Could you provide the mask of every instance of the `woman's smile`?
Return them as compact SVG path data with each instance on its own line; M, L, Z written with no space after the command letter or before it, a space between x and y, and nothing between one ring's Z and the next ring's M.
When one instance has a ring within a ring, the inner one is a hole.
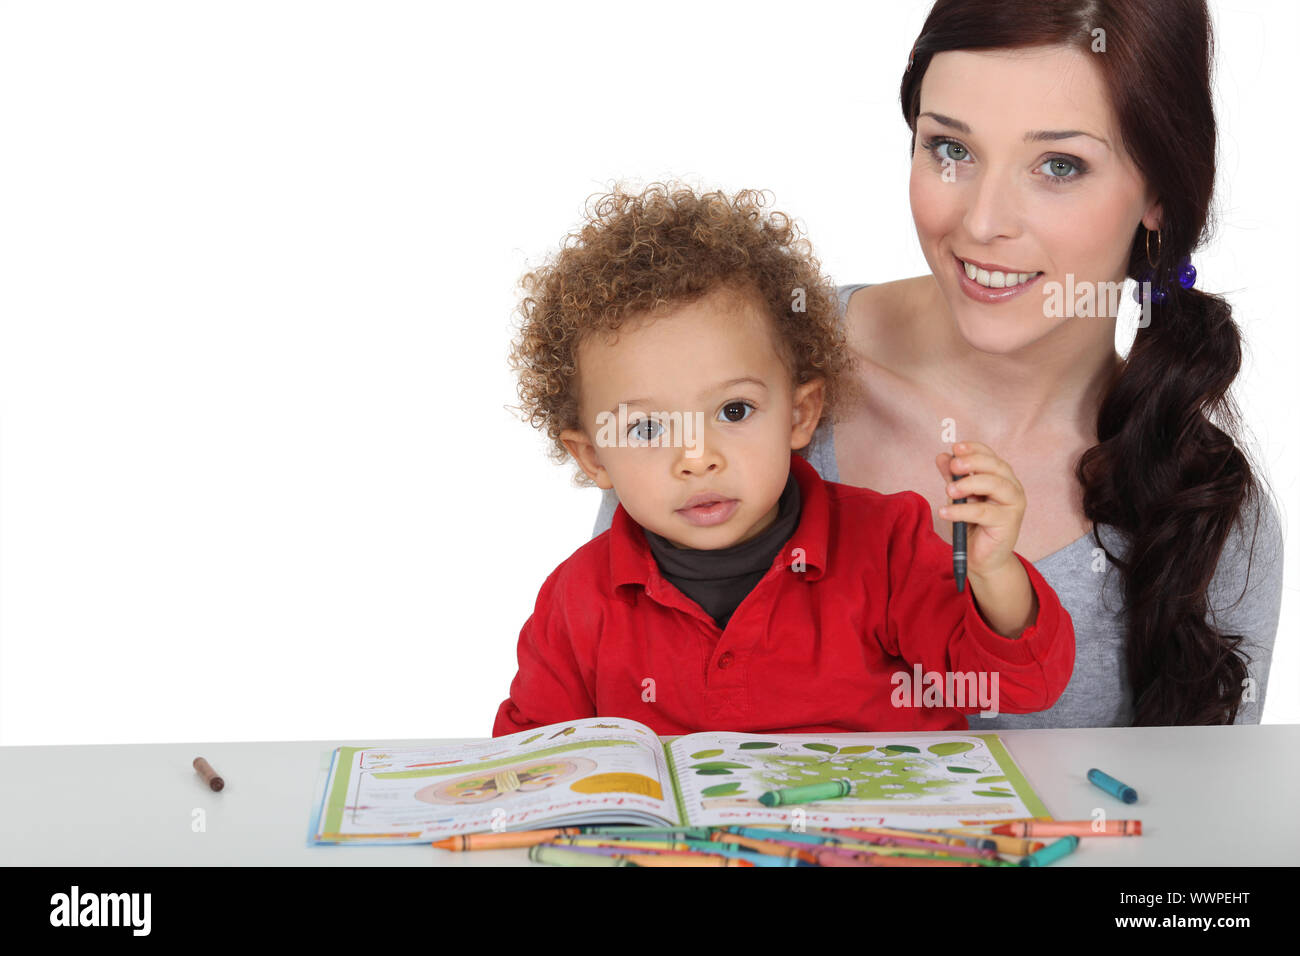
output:
M953 260L959 287L969 298L982 303L1000 303L1016 297L1035 286L1044 273L1014 273L980 268L970 261L953 256Z

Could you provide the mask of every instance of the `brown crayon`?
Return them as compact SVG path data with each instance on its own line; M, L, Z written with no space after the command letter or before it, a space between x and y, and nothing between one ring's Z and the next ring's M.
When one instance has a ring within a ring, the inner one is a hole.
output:
M221 791L224 786L224 781L204 758L200 757L196 757L193 762L193 766L213 791Z

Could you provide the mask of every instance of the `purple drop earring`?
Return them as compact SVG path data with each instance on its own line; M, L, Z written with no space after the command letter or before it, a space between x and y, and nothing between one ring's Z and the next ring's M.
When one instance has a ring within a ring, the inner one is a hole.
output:
M1142 291L1145 283L1152 283L1154 276L1154 266L1149 247L1149 241L1152 230L1148 230L1146 236L1146 249L1149 268L1138 277L1133 297L1140 305L1143 301ZM1183 258L1176 271L1179 286L1185 290L1193 287L1197 274L1189 255ZM1162 305L1167 301L1169 284L1165 283L1150 288L1150 301L1156 305ZM1159 230L1156 230L1157 240L1157 259L1160 253L1162 240Z

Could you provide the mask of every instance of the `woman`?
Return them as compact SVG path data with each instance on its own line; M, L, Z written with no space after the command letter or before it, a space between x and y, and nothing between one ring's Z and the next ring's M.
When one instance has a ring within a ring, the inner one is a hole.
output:
M951 542L951 524L937 513L948 501L934 451L965 439L986 443L1013 466L1029 501L1017 548L1055 588L1075 623L1077 652L1072 682L1051 709L1033 714L968 718L973 729L1259 722L1281 596L1282 546L1277 514L1232 436L1236 416L1227 391L1241 364L1241 341L1226 301L1195 288L1185 262L1202 238L1212 196L1216 132L1210 84L1210 26L1203 0L1060 0L1051 4L979 0L938 0L926 21L902 79L902 108L912 135L911 206L930 275L876 285L841 287L846 336L861 366L862 404L818 429L806 455L825 478L886 492L914 490L931 502L937 533ZM1145 316L1126 360L1115 352L1115 302L1106 295L1127 277L1152 281ZM608 529L617 500L606 491L595 533ZM1079 289L1096 291L1090 313Z

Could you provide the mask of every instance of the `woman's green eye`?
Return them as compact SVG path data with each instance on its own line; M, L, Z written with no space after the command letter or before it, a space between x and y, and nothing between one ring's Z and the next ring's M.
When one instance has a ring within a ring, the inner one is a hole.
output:
M1040 169L1044 170L1049 178L1065 180L1075 178L1082 172L1077 164L1069 160L1061 158L1053 158L1044 162Z
M938 144L937 149L941 150L947 148L949 151L948 156L940 155L940 159L948 159L957 162L964 160L968 155L966 148L954 142L942 142Z

